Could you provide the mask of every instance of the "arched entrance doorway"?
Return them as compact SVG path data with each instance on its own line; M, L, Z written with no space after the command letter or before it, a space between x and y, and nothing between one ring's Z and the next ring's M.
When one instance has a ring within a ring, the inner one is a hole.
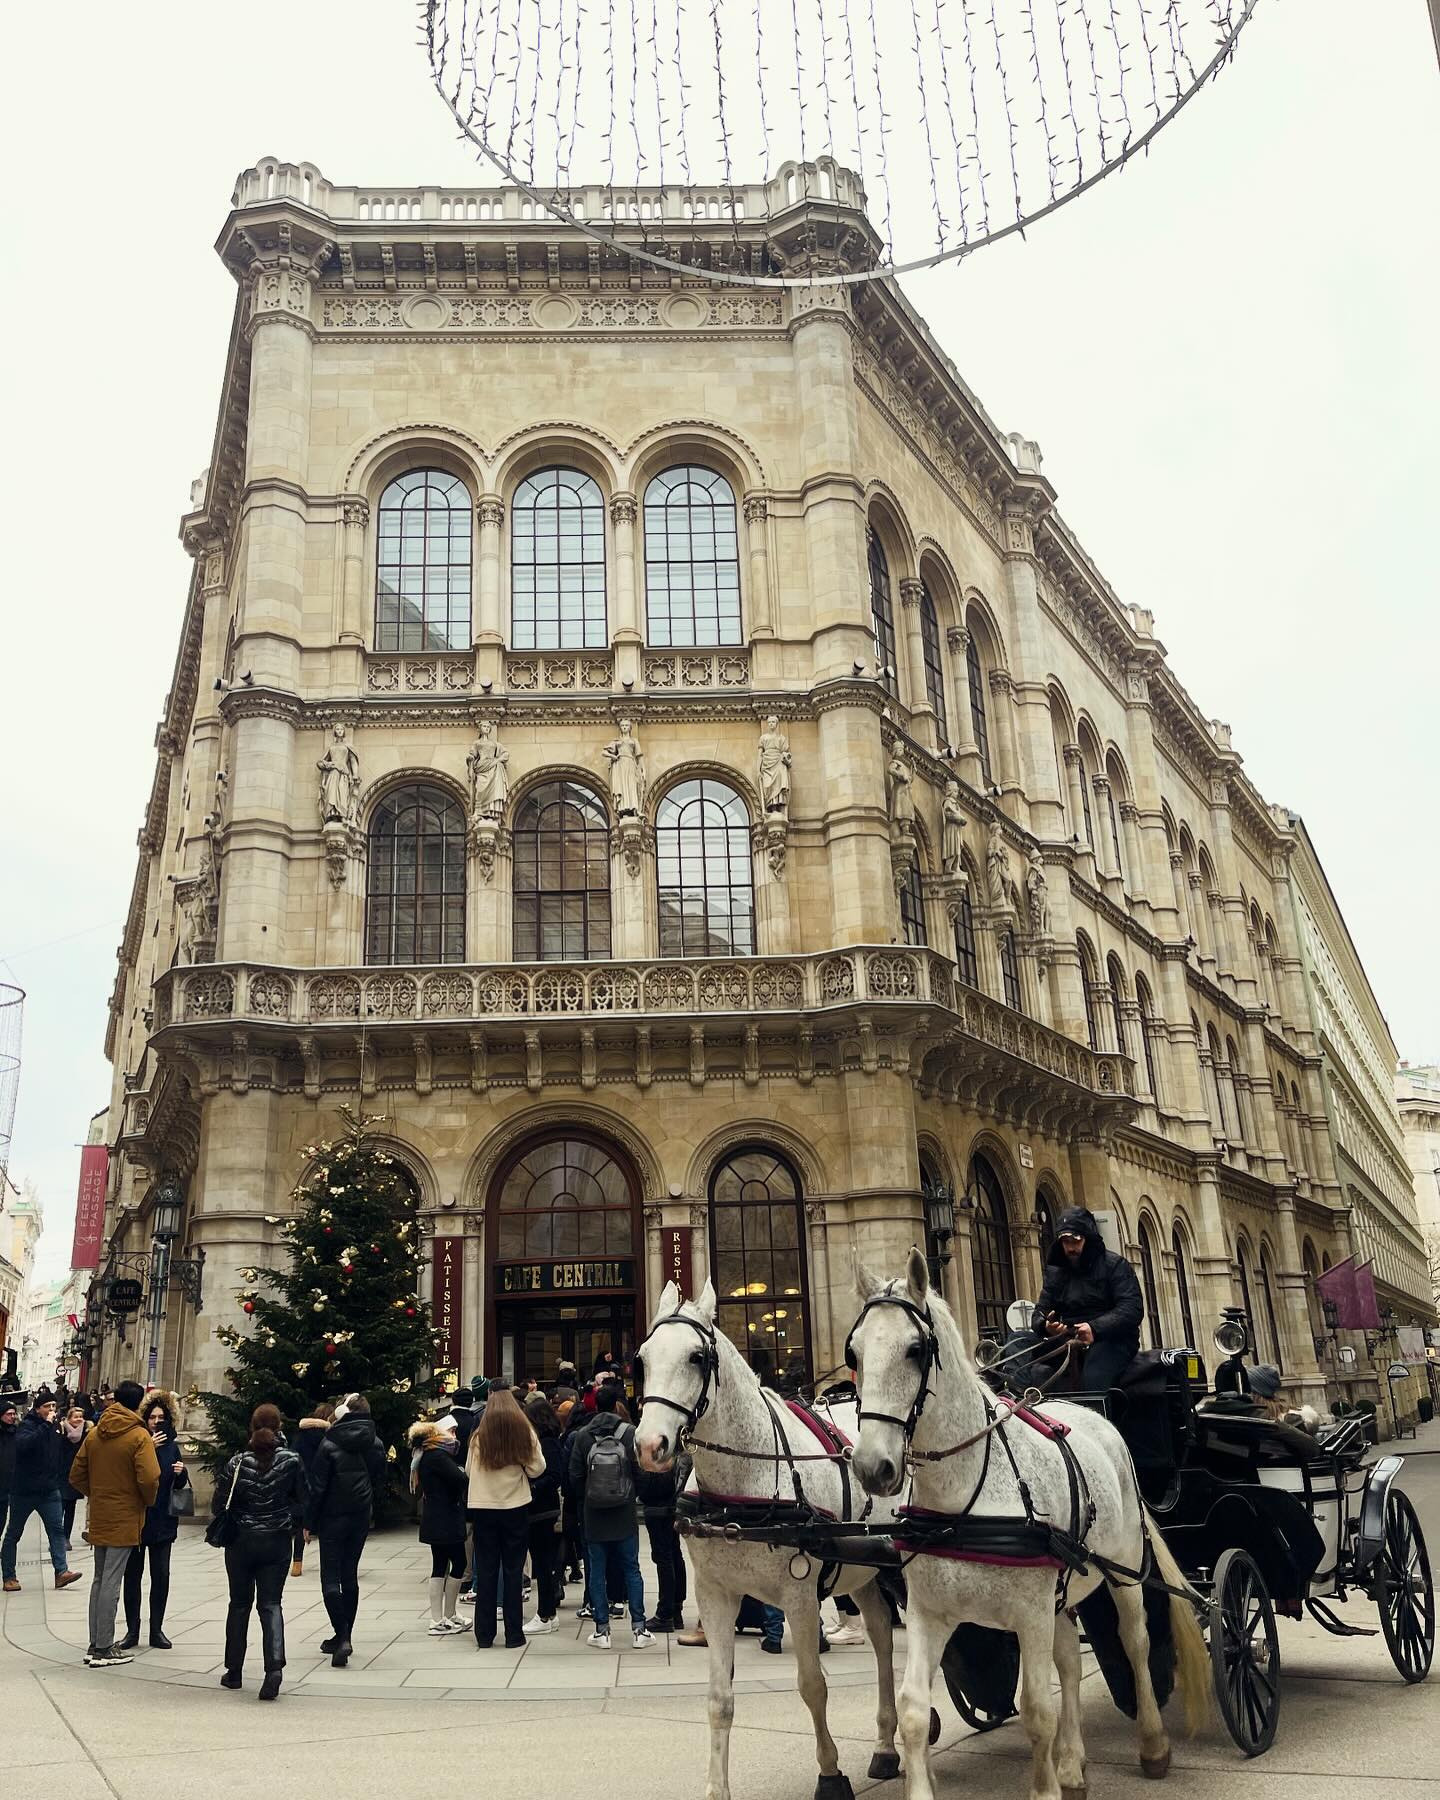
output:
M714 1170L710 1183L711 1261L719 1303L718 1324L763 1380L784 1387L805 1385L811 1374L808 1291L800 1183L791 1165L774 1151L758 1145L730 1153Z
M643 1285L638 1179L617 1148L598 1136L574 1130L549 1134L519 1147L496 1172L487 1209L487 1342L492 1346L485 1373L510 1382L554 1382L560 1361L570 1361L587 1377L604 1350L624 1364L634 1353Z

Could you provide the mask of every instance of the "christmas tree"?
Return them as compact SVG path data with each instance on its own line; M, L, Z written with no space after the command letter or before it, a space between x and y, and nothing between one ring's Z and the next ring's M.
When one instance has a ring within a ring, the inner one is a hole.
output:
M221 1325L216 1336L234 1355L226 1374L232 1392L201 1394L213 1427L213 1442L201 1451L214 1469L246 1441L252 1410L263 1401L275 1404L289 1423L309 1414L317 1402L355 1392L366 1394L381 1441L397 1450L429 1387L434 1336L427 1308L416 1294L419 1263L417 1197L411 1178L377 1140L372 1128L382 1122L342 1108L343 1134L302 1151L313 1170L291 1193L298 1210L290 1217L266 1216L284 1238L291 1267L243 1269L236 1297L245 1326Z

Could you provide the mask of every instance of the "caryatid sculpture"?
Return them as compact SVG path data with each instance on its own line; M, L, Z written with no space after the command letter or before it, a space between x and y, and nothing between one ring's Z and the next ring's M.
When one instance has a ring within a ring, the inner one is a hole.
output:
M617 820L642 815L646 789L646 779L643 751L634 734L633 721L622 718L619 723L619 736L604 747L604 753L610 764L610 790Z
M942 806L942 870L945 875L961 875L964 871L963 848L963 834L967 821L961 808L959 783L953 779L946 782Z
M494 722L487 719L480 723L478 739L466 759L470 780L472 822L503 819L510 785L509 753L499 742Z
M321 825L336 823L351 826L358 822L360 776L358 756L348 741L345 726L337 724L333 729L331 742L317 765L319 776L318 800Z
M780 729L778 717L770 714L765 720L758 744L758 774L761 802L764 814L787 818L790 793L790 773L792 758L788 739Z

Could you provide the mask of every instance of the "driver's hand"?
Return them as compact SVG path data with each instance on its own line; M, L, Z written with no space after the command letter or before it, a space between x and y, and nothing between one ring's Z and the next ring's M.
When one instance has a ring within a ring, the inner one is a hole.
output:
M1052 1317L1046 1320L1044 1328L1046 1336L1053 1338L1063 1334L1066 1328L1062 1320Z
M1075 1337L1080 1344L1088 1346L1094 1344L1094 1336L1092 1328L1088 1322L1078 1322L1074 1328Z

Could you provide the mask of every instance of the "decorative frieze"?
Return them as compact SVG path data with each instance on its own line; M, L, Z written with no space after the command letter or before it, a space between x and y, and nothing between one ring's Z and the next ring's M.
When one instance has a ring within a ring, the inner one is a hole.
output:
M780 329L783 324L783 302L780 294L691 291L651 293L609 288L570 291L547 289L541 292L467 291L462 279L441 279L432 287L415 286L410 292L397 280L394 291L326 284L319 293L319 329L338 333L375 331L450 335L536 331L546 333L639 331L733 331L739 329Z

